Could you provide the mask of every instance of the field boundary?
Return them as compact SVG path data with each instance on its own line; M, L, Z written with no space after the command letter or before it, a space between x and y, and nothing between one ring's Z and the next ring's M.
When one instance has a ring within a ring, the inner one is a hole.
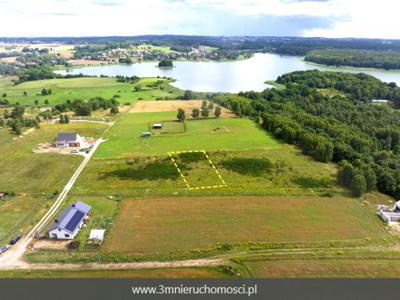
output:
M168 154L172 162L176 168L181 178L186 186L188 190L197 190L210 189L223 188L227 187L227 185L220 173L214 164L205 150L188 150L186 151L178 151L168 152ZM212 168L218 177L221 183L213 185L195 186L190 186L190 185L187 179L182 172L173 156L175 154L181 154L184 153L203 153Z

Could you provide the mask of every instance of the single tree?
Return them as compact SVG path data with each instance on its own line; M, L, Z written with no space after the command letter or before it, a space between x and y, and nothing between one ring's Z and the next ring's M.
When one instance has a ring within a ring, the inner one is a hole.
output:
M193 99L193 92L191 90L187 90L184 92L183 99L184 100L188 100Z
M221 107L220 106L216 106L215 109L214 114L218 119L220 117L221 113Z
M201 113L202 117L208 117L209 115L209 111L207 107L205 107L201 109Z
M181 108L178 109L177 119L181 122L183 122L185 119L185 111Z
M200 114L200 110L198 108L194 108L192 111L192 116L195 120L196 119L198 118Z
M117 106L112 106L110 110L110 114L115 115L119 113L119 110Z

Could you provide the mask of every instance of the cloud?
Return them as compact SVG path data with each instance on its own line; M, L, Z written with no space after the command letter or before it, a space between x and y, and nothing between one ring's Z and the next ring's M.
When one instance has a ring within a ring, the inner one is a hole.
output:
M368 37L399 38L400 17L398 19L399 4L398 0L365 1L359 0L151 0L141 1L119 0L0 0L0 36L54 36L117 35L166 34L214 35L292 35L338 37Z
M122 6L124 3L120 1L104 0L92 0L92 3L95 5L106 6L111 7Z

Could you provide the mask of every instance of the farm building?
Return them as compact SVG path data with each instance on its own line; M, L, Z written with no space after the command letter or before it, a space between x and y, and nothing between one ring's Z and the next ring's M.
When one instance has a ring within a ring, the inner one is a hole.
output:
M380 216L382 220L383 220L389 224L393 223L394 222L400 222L400 212L385 211L381 210L379 213Z
M152 126L153 129L161 129L162 127L162 123L154 123Z
M101 229L95 229L91 230L88 241L94 244L99 244L100 246L104 240L105 230Z
M2 200L6 198L7 197L7 193L5 192L0 192L0 200Z
M55 143L57 148L74 147L86 147L87 145L85 139L81 137L78 133L59 133L56 139L56 143Z
M49 230L49 237L56 239L74 239L77 234L82 226L92 207L80 201L77 201L67 207L55 221Z

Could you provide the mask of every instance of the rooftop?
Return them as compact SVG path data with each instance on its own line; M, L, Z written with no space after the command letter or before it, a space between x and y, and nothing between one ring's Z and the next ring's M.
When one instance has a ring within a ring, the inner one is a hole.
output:
M76 141L78 138L78 133L59 133L57 136L57 141Z
M81 222L84 219L91 209L92 207L80 201L78 201L66 207L58 218L54 222L49 231L58 228L65 230L71 233L75 232L78 226Z

